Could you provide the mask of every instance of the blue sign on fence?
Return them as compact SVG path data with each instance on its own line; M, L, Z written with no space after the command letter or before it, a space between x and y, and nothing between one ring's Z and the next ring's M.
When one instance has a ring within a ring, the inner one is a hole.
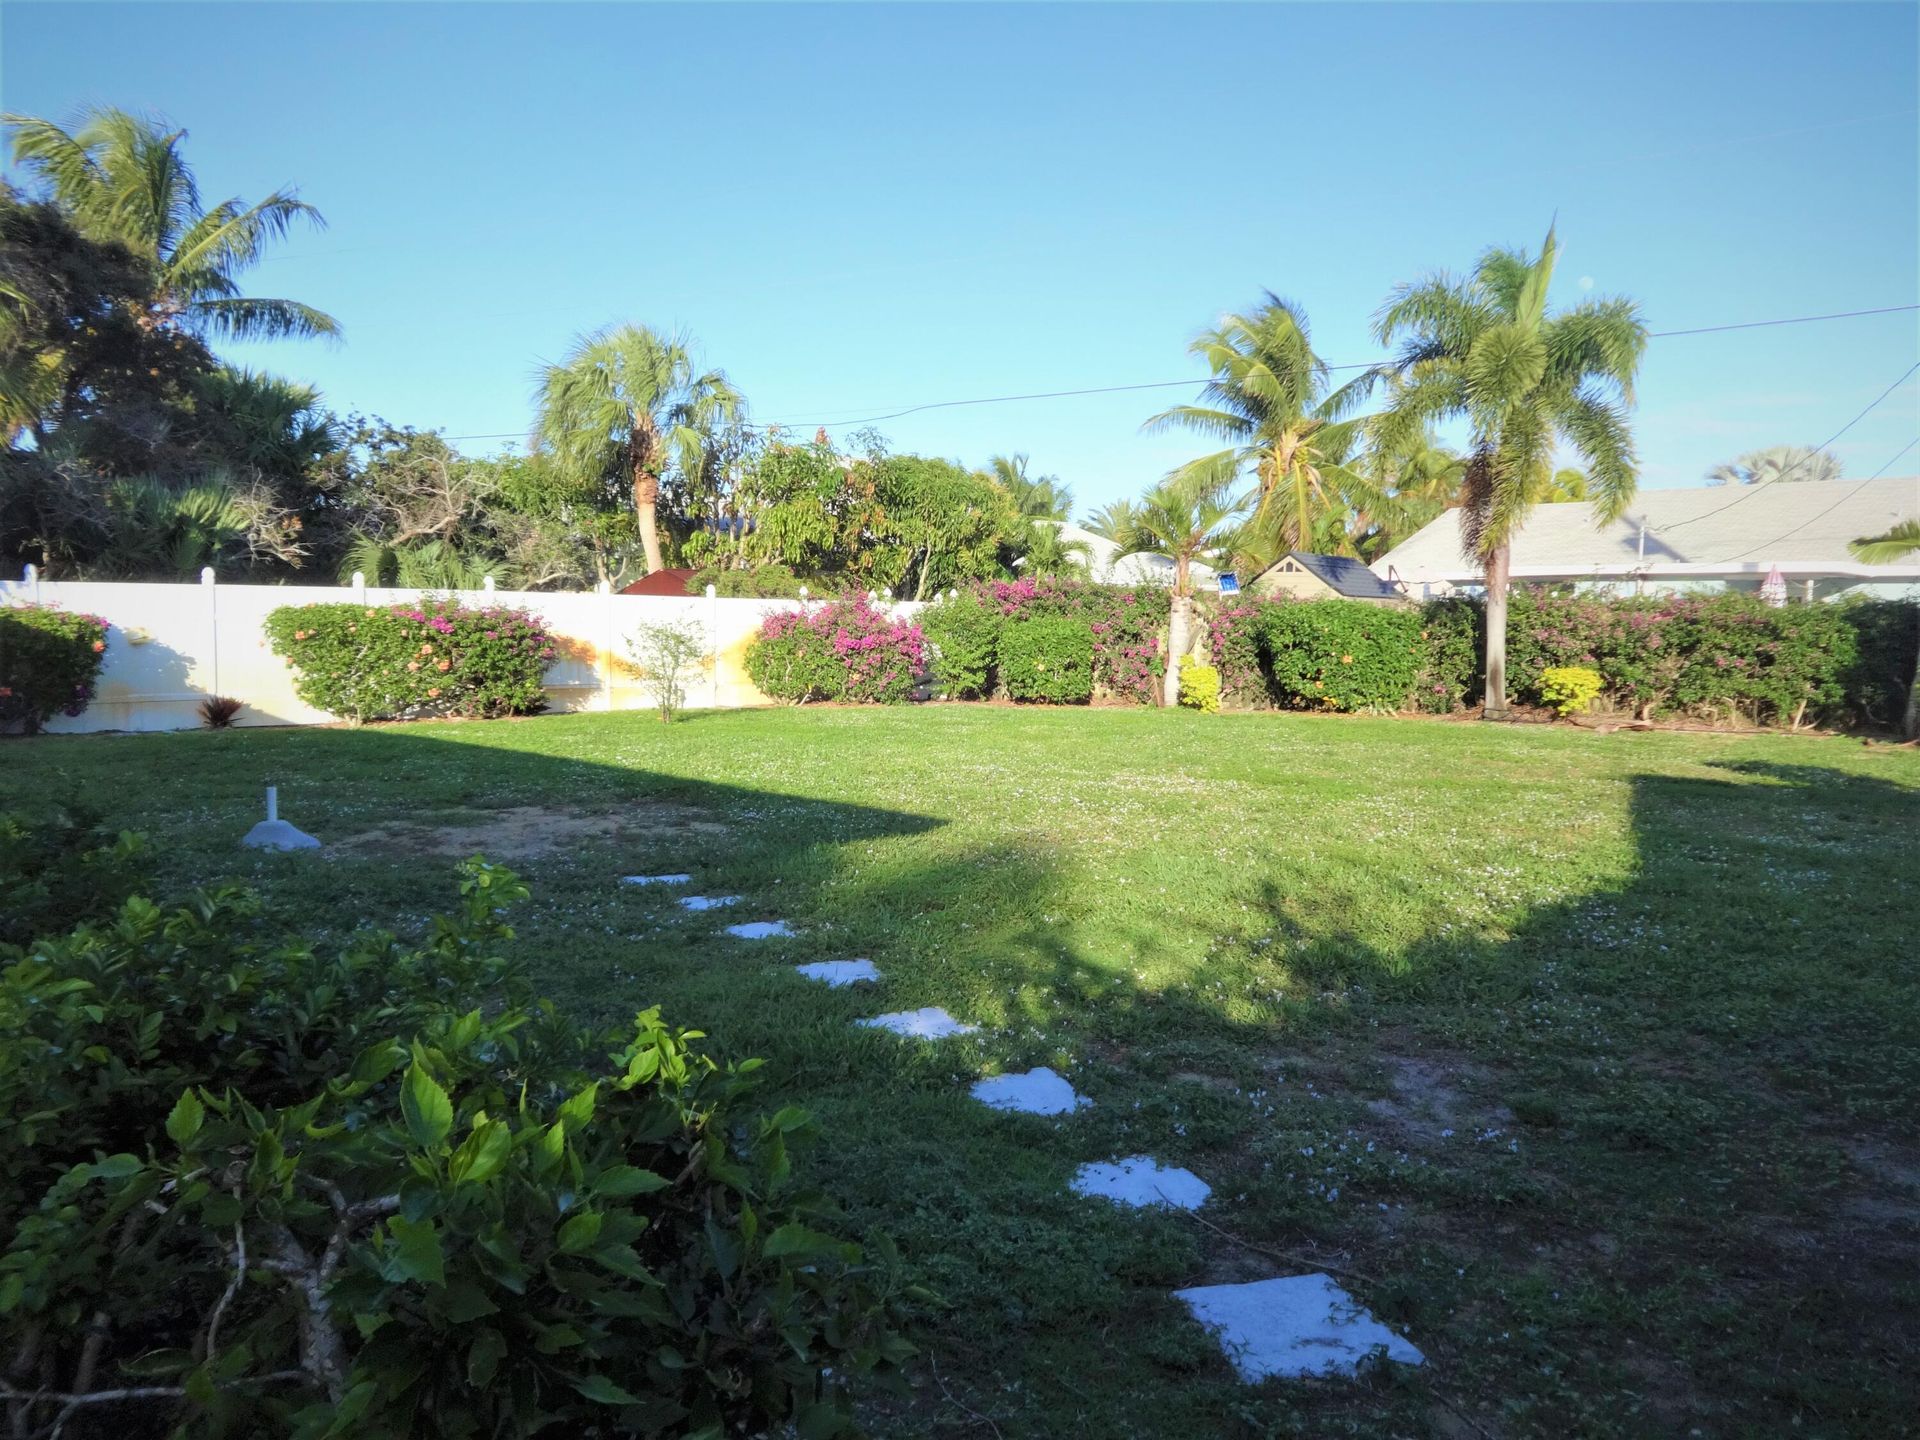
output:
M1224 572L1218 575L1218 587L1221 594L1233 594L1238 593L1240 587L1236 575L1231 572Z

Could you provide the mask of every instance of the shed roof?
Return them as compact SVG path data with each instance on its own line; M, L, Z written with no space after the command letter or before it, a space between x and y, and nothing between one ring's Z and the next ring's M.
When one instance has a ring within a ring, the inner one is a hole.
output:
M1249 585L1287 559L1294 561L1341 596L1356 599L1403 599L1403 592L1383 579L1359 560L1338 556L1292 551L1255 575Z

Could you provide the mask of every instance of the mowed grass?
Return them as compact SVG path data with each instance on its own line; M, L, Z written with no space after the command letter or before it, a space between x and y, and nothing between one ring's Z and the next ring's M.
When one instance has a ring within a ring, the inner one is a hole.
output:
M929 1316L912 1400L874 1403L874 1431L901 1436L1887 1435L1913 1432L1920 1409L1920 848L1920 755L1843 739L1751 738L1288 716L936 707L697 714L670 728L641 713L478 724L38 740L0 745L0 788L12 797L78 795L155 840L167 886L237 879L259 887L289 924L324 937L367 923L408 931L450 900L451 867L418 830L340 846L379 827L473 825L514 807L619 821L513 863L535 888L516 947L551 996L582 1015L613 1021L654 1002L724 1052L768 1058L769 1102L803 1101L825 1129L809 1164L855 1228L885 1226L947 1303ZM1323 1267L1430 1357L1425 1369L1247 1388L1169 1291ZM1215 1187L1203 1219L1118 1210L1068 1192L1077 1165L1140 1152L1192 1168ZM991 1112L966 1095L973 1078L1043 1063L1068 1076L1093 1107L1058 1121ZM236 848L268 782L280 784L283 814L331 843L320 855L260 856ZM854 1028L854 1017L930 1004L983 1027L979 1036L927 1045ZM617 876L680 869L741 904L703 917ZM865 956L886 973L882 986L835 991L796 978L795 963ZM723 924L779 917L794 939L731 941Z

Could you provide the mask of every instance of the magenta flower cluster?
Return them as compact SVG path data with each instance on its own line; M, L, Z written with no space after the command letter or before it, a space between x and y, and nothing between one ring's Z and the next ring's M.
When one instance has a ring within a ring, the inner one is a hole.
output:
M866 597L859 595L767 616L748 662L756 685L772 697L799 701L827 699L888 704L908 698L925 664L925 641L919 626L883 613Z
M1052 577L1022 577L1016 580L983 582L975 591L1008 619L1040 615L1070 615L1086 620L1093 635L1093 682L1097 693L1145 704L1155 703L1164 669L1163 642L1169 607L1169 593L1159 589L1136 590Z

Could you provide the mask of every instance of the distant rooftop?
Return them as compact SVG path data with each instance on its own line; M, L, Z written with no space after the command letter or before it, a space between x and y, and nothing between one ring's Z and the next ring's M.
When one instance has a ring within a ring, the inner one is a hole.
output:
M1405 598L1401 590L1387 583L1363 562L1349 557L1293 551L1286 556L1311 573L1339 595L1347 598L1372 600Z

